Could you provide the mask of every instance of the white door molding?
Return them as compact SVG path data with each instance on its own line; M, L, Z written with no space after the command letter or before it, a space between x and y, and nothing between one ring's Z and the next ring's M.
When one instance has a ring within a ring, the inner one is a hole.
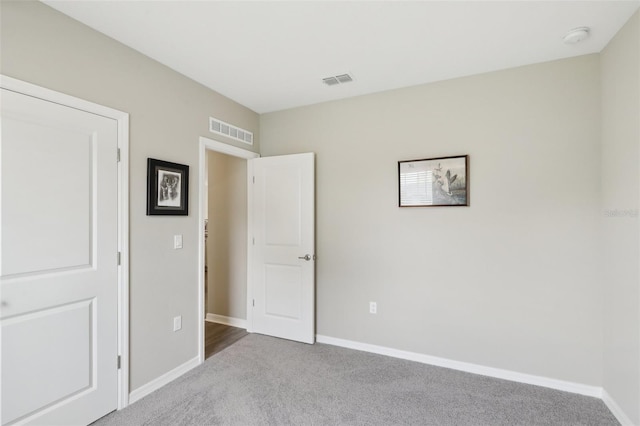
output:
M199 196L198 219L198 278L199 283L197 308L198 328L198 354L199 364L204 362L204 325L206 317L204 306L204 288L205 284L204 279L205 258L204 235L204 226L205 208L207 208L207 203L205 203L205 182L208 177L206 167L206 156L207 150L213 151L247 160L260 157L257 153L230 145L219 141L204 137L199 137L199 169L198 192ZM247 238L247 269L249 273L250 257L251 250L249 250L251 234L251 220L248 220ZM249 289L251 288L250 275L248 272L247 279L247 304L250 299ZM248 192L247 208L249 216L252 208L251 201L252 195ZM249 189L252 187L249 184L250 168L247 166L247 184ZM247 316L251 315L247 310Z
M120 254L120 263L118 274L118 353L121 358L120 367L118 371L118 395L117 408L122 409L128 405L129 395L129 264L129 208L128 204L129 194L128 176L129 128L129 114L124 112L97 104L0 74L0 87L8 90L81 110L115 120L117 124L118 147L120 155L120 161L118 165L118 250Z

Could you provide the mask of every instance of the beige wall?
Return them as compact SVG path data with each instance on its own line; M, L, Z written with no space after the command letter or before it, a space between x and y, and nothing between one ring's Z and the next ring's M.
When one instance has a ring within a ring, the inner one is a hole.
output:
M311 151L317 152L317 330L319 334L597 386L602 384L602 293L599 279L600 173L600 140L599 55L591 55L267 114L260 116L262 156ZM469 154L471 207L397 208L397 160ZM378 302L378 315L368 314L368 301Z
M208 266L208 290L207 313L246 320L247 264L247 160L211 151L208 151L208 232L207 250Z
M1 2L1 72L6 75L130 113L130 343L131 391L197 356L197 306L198 278L197 221L198 137L208 135L208 116L214 116L258 134L258 116L252 111L200 85L146 57L38 2ZM190 165L189 217L146 217L146 161L148 157ZM172 250L173 234L183 234L184 250ZM175 334L172 330L172 317L183 315L183 329ZM257 137L254 151L259 149Z
M604 358L604 388L634 424L640 424L640 232L638 213L640 201L640 13L636 13L602 52L601 58L602 80L602 142L603 234L603 249L601 253L604 268L603 281L605 287Z

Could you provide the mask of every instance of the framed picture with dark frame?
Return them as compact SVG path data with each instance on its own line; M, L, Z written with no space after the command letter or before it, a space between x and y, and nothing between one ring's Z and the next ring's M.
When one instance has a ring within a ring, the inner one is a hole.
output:
M147 163L147 215L188 215L189 166L155 159L148 158Z
M424 207L447 206L469 206L469 174L468 155L456 156L414 160L398 161L399 207Z

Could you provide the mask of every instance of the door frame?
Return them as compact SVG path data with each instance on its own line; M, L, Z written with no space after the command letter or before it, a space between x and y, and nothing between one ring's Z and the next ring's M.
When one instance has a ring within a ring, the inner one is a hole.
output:
M20 80L0 74L0 87L18 93L66 106L115 120L117 124L117 143L120 158L117 169L117 196L118 200L117 225L117 243L120 256L120 264L118 268L118 282L117 319L118 353L120 357L120 366L118 370L117 391L117 410L125 408L129 401L129 183L129 114L124 112L91 102Z
M206 137L200 136L199 141L199 169L198 192L199 196L198 219L198 282L199 282L197 303L198 333L198 354L199 364L204 363L204 331L204 324L206 316L204 298L204 279L205 257L204 223L205 209L209 206L205 201L205 182L208 178L206 163L207 151L213 151L247 160L247 185L248 189L247 210L248 215L247 230L247 307L251 298L252 281L250 271L251 249L252 223L250 216L252 205L252 185L250 185L252 171L250 159L259 158L260 154ZM251 331L251 310L247 308L247 331Z

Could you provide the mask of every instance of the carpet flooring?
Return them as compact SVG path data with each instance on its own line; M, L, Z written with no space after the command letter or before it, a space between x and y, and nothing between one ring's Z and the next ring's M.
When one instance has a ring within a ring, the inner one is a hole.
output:
M200 366L123 410L112 413L95 422L95 426L128 425L423 425L467 425L471 426L528 425L586 425L603 426L619 424L600 399L528 385L322 344L308 345L255 334L251 334L208 359Z

